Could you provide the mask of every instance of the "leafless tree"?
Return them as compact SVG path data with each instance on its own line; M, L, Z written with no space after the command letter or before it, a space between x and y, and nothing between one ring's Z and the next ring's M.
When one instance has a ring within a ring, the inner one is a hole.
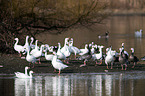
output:
M10 52L10 49L13 49L13 41L15 37L16 37L20 38L24 40L24 36L27 35L33 36L35 39L35 35L40 33L47 32L51 34L61 34L65 30L74 26L78 25L87 26L96 23L101 23L108 15L108 13L104 11L107 7L107 3L101 0L1 0L0 3L0 14L0 44L1 42L0 48L1 50L6 49L8 50L3 50Z

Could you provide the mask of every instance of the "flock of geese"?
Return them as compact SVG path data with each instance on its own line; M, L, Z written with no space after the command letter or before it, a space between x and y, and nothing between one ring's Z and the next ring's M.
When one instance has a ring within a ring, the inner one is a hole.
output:
M34 66L34 64L37 63L41 64L41 57L45 57L46 60L51 61L52 66L56 69L60 71L59 72L58 74L60 75L61 70L68 67L67 63L69 63L70 58L71 54L74 54L76 60L83 60L84 64L80 65L80 67L86 66L87 65L86 62L90 60L96 61L94 62L97 64L102 64L102 60L104 59L107 66L107 69L109 69L108 65L111 65L111 70L113 67L113 65L116 61L120 63L123 71L127 69L127 65L131 62L134 62L133 69L135 65L139 60L135 55L134 57L134 48L131 48L131 52L132 50L130 57L129 55L124 49L124 44L123 42L121 48L119 48L120 52L116 52L115 50L112 50L112 47L106 48L106 53L104 54L102 50L103 50L104 46L102 45L98 45L93 42L89 44L85 44L85 48L80 49L74 46L73 43L73 38L65 38L64 46L62 48L60 43L59 42L57 47L51 46L47 44L43 44L40 46L38 46L38 40L35 40L35 44L32 43L34 43L34 39L35 38L31 37L31 41L29 44L29 36L26 36L25 45L22 45L24 46L18 44L19 40L18 38L15 38L16 41L14 45L14 49L20 54L20 58L23 55L25 55L25 59L30 63L28 64L33 64L33 68ZM17 72L15 72L16 76L19 78L32 78L33 71L30 71L28 75L27 73L27 69L30 68L26 66L25 69L25 73ZM125 69L124 68L125 65Z

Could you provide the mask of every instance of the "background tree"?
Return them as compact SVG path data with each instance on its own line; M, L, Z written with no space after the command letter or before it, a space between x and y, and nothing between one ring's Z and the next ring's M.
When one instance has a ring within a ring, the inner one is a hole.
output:
M35 35L40 33L47 32L51 34L61 34L65 30L71 27L78 25L86 26L91 25L95 23L101 23L108 15L109 14L104 11L107 7L107 2L103 2L102 0L1 0L0 3L0 14L0 43L1 43L0 47L2 52L7 52L12 53L13 51L13 41L15 37L17 37L21 39L21 45L25 39L25 35L33 36L35 39Z

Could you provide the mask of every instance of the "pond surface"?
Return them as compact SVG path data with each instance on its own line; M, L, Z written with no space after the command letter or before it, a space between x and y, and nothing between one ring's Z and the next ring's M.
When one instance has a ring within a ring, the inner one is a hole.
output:
M63 74L60 76L59 76L52 74L35 74L33 79L23 79L15 78L14 76L10 75L0 75L0 87L1 85L0 92L1 96L144 96L145 92L144 90L145 88L145 72L143 71L139 71L135 72L126 72L122 73L118 72L110 73L96 73L82 74L78 73L68 74Z

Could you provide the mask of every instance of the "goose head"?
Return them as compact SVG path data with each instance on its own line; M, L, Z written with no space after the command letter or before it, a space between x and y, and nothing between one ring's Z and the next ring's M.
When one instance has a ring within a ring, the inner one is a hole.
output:
M124 43L122 43L122 47L124 47Z
M34 40L34 38L33 37L30 38L31 40L32 43Z
M26 70L30 68L26 66L25 69Z
M33 73L35 72L31 71L29 73L31 79Z
M17 41L20 39L16 38L14 39Z
M134 48L131 48L132 53L134 53Z
M28 37L30 36L26 36L26 39L30 38Z
M89 47L88 46L88 44L85 44L85 48Z
M69 41L69 38L65 38L65 46L69 44L68 39Z

